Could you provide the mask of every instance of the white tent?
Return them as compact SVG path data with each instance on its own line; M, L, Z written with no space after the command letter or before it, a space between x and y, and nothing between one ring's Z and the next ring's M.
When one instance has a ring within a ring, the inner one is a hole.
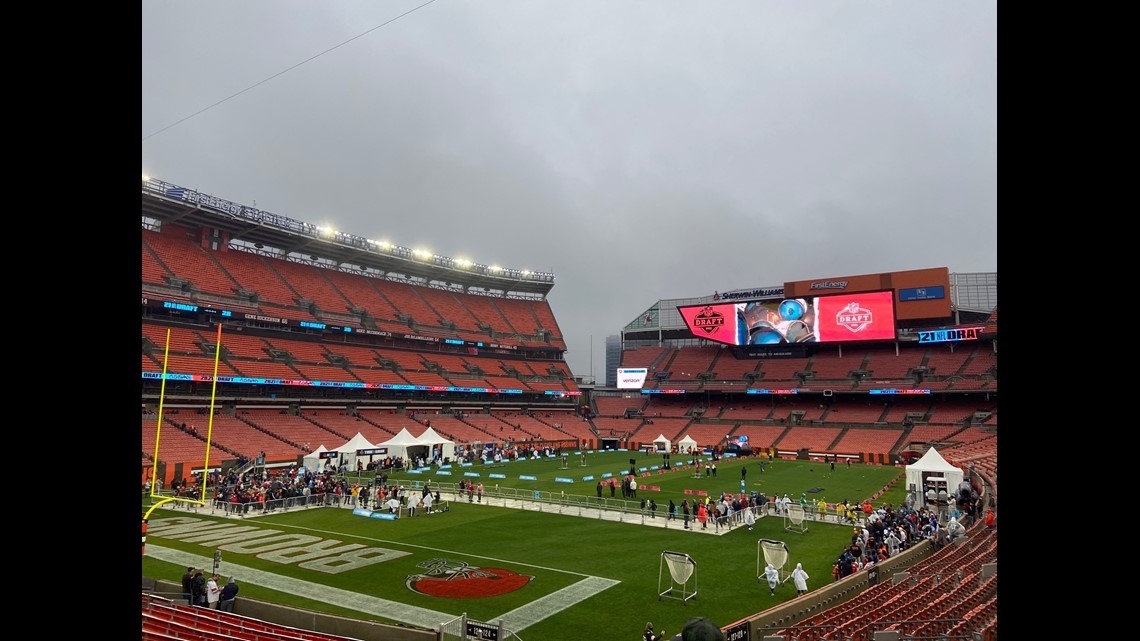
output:
M660 451L669 452L671 444L669 440L661 433L657 438L653 440L656 450Z
M442 457L454 457L455 450L455 446L454 442L438 434L432 427L428 427L426 431L417 438L420 444L428 446L430 451L438 447Z
M908 492L913 492L915 503L913 507L918 508L927 504L925 493L928 489L945 490L951 497L963 479L964 474L961 469L949 463L939 454L935 448L931 447L921 458L914 463L906 466L906 480Z
M377 447L387 447L388 451L387 456L395 457L402 457L406 463L410 463L410 455L421 454L428 450L429 446L423 444L406 429L408 428L402 428L399 433L390 439L377 445Z
M352 439L337 447L329 450L338 452L339 456L334 462L339 465L347 464L350 470L355 469L357 457L356 451L362 449L373 449L377 447L365 438L359 431ZM366 456L362 458L366 463L369 457Z
M687 453L690 448L697 448L698 446L697 442L690 436L687 433L683 438L678 441L677 445L679 453Z
M312 471L317 471L321 470L324 462L324 460L320 458L320 454L329 450L322 444L317 447L314 451L303 456L303 464L306 469Z

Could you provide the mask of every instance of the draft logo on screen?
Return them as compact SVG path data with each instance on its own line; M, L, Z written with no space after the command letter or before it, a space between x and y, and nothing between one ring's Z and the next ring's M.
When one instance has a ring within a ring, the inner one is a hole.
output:
M856 333L861 331L873 323L873 317L871 311L860 306L859 302L851 302L836 314L836 324L845 327L852 332Z
M712 334L725 324L725 319L722 314L714 310L711 306L706 306L693 320L693 326L702 330L708 334Z

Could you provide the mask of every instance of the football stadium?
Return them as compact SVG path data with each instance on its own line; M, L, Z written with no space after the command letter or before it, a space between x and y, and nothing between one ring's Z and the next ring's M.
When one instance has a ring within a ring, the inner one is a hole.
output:
M604 385L574 375L565 360L566 342L548 300L555 274L478 264L373 241L144 176L142 187L142 638L343 641L634 639L943 640L994 641L997 637L997 273L955 273L948 267L916 265L880 274L785 274L786 281L731 291L677 292L678 298L649 302L608 340Z

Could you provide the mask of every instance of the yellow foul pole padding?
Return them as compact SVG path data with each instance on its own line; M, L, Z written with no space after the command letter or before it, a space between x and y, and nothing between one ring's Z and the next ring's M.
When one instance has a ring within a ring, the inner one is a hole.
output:
M145 556L146 535L149 518L155 509L166 503L178 500L178 497L162 497L156 493L157 487L156 480L159 456L159 446L164 405L170 342L170 327L167 331L157 425L156 427L155 460L155 465L152 469L151 498L160 498L160 500L151 506L144 515L142 523L142 552ZM212 441L212 430L221 346L222 327L219 322L217 334L210 407L210 415L207 434L207 444L201 489L201 497L199 501L188 501L196 504L205 505L206 480L209 470L209 454Z

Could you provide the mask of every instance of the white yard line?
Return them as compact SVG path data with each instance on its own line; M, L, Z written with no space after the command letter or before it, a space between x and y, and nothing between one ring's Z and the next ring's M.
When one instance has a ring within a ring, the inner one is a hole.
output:
M436 631L440 623L453 619L462 614L442 612L280 575L224 561L218 571L225 576L235 576L239 584L245 582L410 625ZM546 570L587 576L580 581L488 621L493 622L503 619L505 627L513 631L520 631L546 618L571 607L607 588L617 585L620 581L549 568L541 568ZM212 567L212 558L167 548L148 542L146 548L147 556L183 567ZM410 546L468 557L473 555L423 546ZM542 567L486 557L474 557L530 567Z
M514 631L520 631L551 616L576 605L582 601L620 583L620 581L592 576L501 615L505 628Z

